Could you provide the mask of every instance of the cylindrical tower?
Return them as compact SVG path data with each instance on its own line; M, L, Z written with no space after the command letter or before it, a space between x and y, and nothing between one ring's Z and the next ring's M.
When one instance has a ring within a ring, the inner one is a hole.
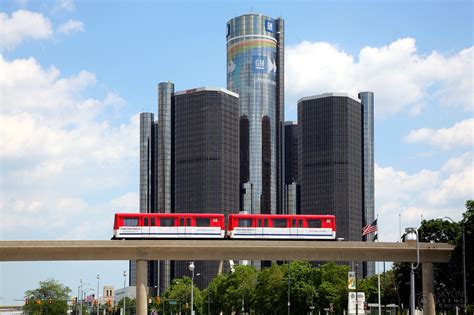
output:
M364 226L373 222L375 218L374 195L375 195L374 186L374 92L360 92L358 97L361 101L363 109L363 154L364 158L363 162L364 174L363 172L364 190L364 211L363 224ZM369 276L375 273L375 262L367 262L366 266L365 274ZM367 241L372 241L373 236L367 235Z
M284 111L282 87L283 81L283 63L282 34L283 20L275 19L259 14L246 14L230 20L227 24L227 88L239 94L240 120L240 183L241 189L240 210L252 213L276 213L281 195L280 165L281 161L281 126Z

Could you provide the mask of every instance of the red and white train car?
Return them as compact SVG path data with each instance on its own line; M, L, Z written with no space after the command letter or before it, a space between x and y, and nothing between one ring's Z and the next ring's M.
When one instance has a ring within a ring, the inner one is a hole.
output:
M113 239L133 239L170 238L174 239L179 238L225 238L225 219L223 214L183 213L115 213Z
M329 215L268 215L262 214L258 215L248 214L231 214L229 217L227 236L233 239L289 239L293 240L302 239L325 240L334 240L336 237L336 231L335 216Z

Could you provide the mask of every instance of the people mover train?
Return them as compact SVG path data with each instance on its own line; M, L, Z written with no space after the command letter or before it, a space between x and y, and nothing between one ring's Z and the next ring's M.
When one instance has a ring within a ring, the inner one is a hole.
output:
M116 213L114 223L113 239L222 239L226 238L235 239L280 239L331 240L336 240L336 226L335 217L331 215L284 215L256 214L232 214L228 215L227 225L224 214L196 213Z

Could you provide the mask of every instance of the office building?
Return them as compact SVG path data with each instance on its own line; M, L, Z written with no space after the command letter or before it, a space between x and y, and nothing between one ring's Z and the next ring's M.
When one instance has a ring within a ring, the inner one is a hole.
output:
M283 198L283 186L282 131L284 119L284 21L280 18L276 19L259 14L247 14L231 19L227 24L227 89L239 94L240 166L240 191L239 210L251 213L281 213Z
M374 197L375 193L374 188L374 92L361 92L357 95L361 102L363 110L363 146L364 162L363 166L364 170L363 177L364 184L363 188L364 190L363 225L372 223L375 218ZM375 273L375 262L367 262L364 266L364 271L367 276L369 276ZM364 239L367 241L373 241L374 234L370 234Z
M156 161L157 140L156 136L157 124L154 120L154 114L152 113L144 112L140 114L140 124L139 145L140 149L139 158L139 209L140 213L151 213L156 212L156 181L154 180L156 177ZM157 267L157 262L151 261L148 264L148 285L152 287L156 286L158 274ZM129 283L134 286L136 282L136 265L135 261L130 261L129 266Z
M174 124L174 84L168 81L159 83L158 88L158 113L157 142L158 148L156 162L157 175L155 180L157 181L157 199L156 208L158 213L174 213L174 135L175 131ZM159 261L157 268L159 270L158 275L157 294L159 295L167 289L172 278L173 272L173 264L167 260L165 261Z
M298 142L297 123L292 121L288 121L284 123L284 190L283 214L300 214L300 191L298 183L297 185L298 169Z
M175 135L174 139L175 157L174 171L175 195L175 212L196 213L222 213L226 215L238 212L239 200L239 108L238 95L227 90L218 88L203 87L174 93L174 109ZM218 273L220 261L195 261L195 271L201 275L195 279L196 283L201 289L206 287ZM189 261L175 261L175 277L190 276Z
M358 100L345 94L332 93L301 98L298 103L299 143L298 148L298 180L301 187L301 214L331 214L336 216L337 232L337 237L353 241L362 241L363 199L363 129L362 124L363 118L362 105Z

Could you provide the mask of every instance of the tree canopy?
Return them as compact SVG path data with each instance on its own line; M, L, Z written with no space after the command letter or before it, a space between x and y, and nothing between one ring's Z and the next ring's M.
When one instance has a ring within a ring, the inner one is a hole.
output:
M29 313L42 312L48 314L66 314L68 309L68 301L71 290L66 286L53 279L47 279L47 280L39 282L39 288L31 290L25 291L25 301L24 310Z

